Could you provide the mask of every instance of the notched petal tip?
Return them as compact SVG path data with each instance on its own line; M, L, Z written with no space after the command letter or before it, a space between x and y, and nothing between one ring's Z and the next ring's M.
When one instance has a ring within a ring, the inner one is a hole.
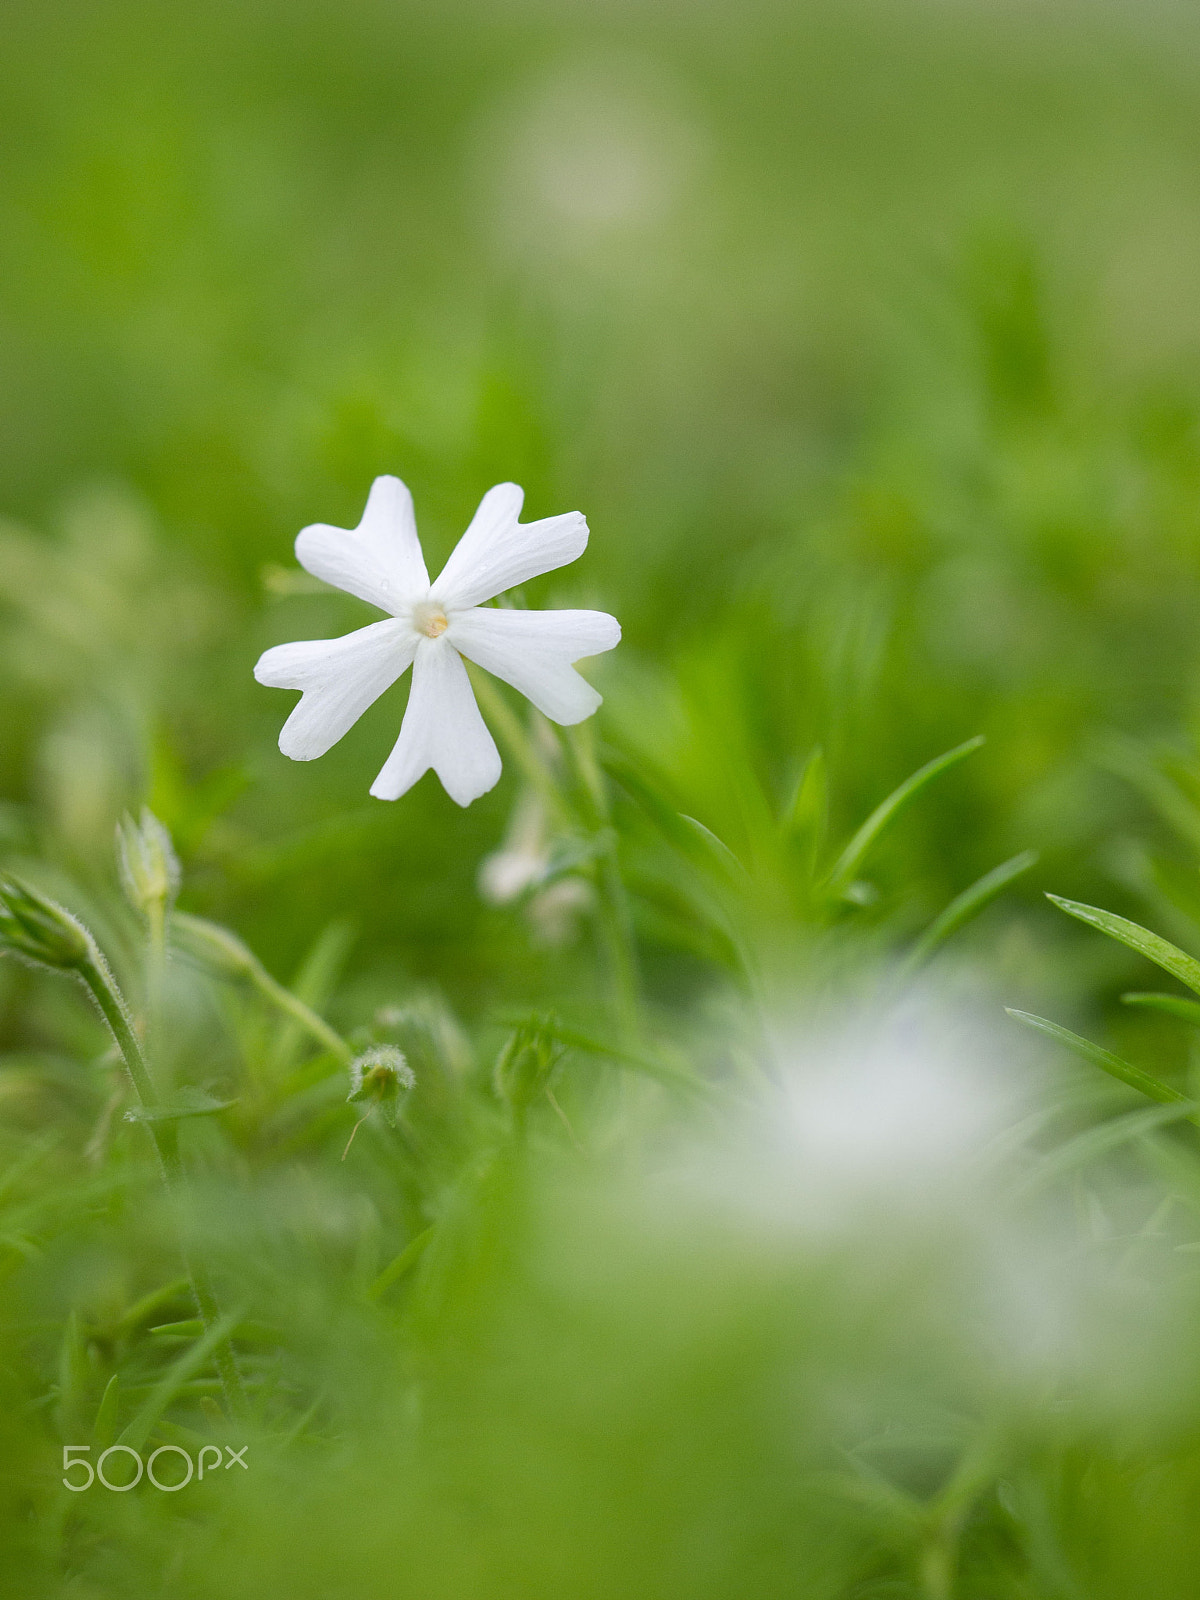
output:
M589 641L591 653L602 654L616 647L622 640L622 628L617 619L609 613L596 612L594 616L594 635ZM585 656L575 659L586 659Z
M578 686L572 685L574 704L567 706L559 705L549 719L563 726L571 726L582 722L593 716L603 703L603 696L579 674L570 669L573 677L578 680Z
M287 663L293 652L291 645L286 644L269 648L259 657L253 669L253 676L259 684L270 687L288 688L293 686L289 681L291 674L288 669Z
M279 736L278 745L280 752L293 761L305 762L314 760L324 753L325 749L313 748L311 742L299 737L288 737L288 728L286 723Z

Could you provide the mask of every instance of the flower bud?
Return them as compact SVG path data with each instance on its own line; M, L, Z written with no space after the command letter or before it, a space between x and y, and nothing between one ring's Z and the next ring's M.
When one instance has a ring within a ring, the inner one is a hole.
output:
M349 1103L363 1104L366 1109L379 1108L390 1125L394 1127L403 1101L415 1083L415 1077L402 1052L393 1046L374 1046L353 1059L349 1067L351 1091L347 1098Z
M0 952L8 951L38 964L62 970L80 971L95 961L97 953L93 939L82 923L62 907L39 891L12 878L0 878Z
M127 897L135 908L148 915L156 908L165 910L172 904L179 888L181 872L170 834L165 825L144 805L138 822L127 813L117 825L117 852L121 881Z
M494 1085L499 1096L510 1104L519 1119L547 1088L551 1077L563 1054L562 1046L555 1040L552 1029L544 1019L535 1016L516 1029L500 1053L494 1069Z

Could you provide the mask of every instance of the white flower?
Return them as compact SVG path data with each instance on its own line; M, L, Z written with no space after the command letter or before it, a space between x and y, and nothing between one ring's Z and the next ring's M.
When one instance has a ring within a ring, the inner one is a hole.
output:
M465 806L492 788L501 774L500 756L477 707L463 661L464 655L523 693L548 718L565 726L584 720L600 706L601 696L573 669L573 662L612 649L622 636L615 617L589 610L530 611L487 608L482 604L517 584L576 560L586 547L589 528L578 511L520 525L523 490L511 482L489 489L438 579L431 585L419 542L411 494L399 479L384 475L374 481L361 522L354 531L318 524L303 529L296 541L297 560L310 574L389 613L388 617L341 638L282 644L264 652L254 670L259 683L304 691L280 733L279 748L292 759L311 760L325 753L412 664L413 682L399 738L369 792L380 799L398 799L431 767L455 802Z
M483 898L494 905L505 905L517 899L547 876L551 865L546 808L537 794L527 793L518 804L501 848L484 858L478 874L478 887Z

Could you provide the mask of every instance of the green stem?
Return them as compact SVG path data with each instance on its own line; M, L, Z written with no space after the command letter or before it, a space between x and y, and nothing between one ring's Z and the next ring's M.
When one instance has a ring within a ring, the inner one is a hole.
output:
M578 726L571 729L567 740L592 829L606 837L603 852L599 857L596 884L598 896L598 927L606 955L614 1014L626 1043L637 1037L639 1029L641 993L639 968L631 905L619 865L616 834L612 827L606 779L595 757L590 732Z
M145 972L147 1046L152 1058L162 1067L163 1023L167 952L166 928L167 916L166 906L161 899L150 900L146 910L148 925Z
M563 798L553 775L518 717L490 679L483 673L468 667L473 690L490 723L496 728L503 743L529 782L537 791L555 816L562 816L564 809Z
M328 1050L344 1062L349 1062L353 1053L341 1036L311 1008L297 996L274 979L266 969L256 963L250 973L252 981L267 1000L295 1021Z
M148 1111L161 1110L159 1098L125 1003L103 958L98 951L78 969L116 1040L141 1107ZM167 1192L174 1209L181 1236L181 1247L193 1294L206 1333L220 1321L219 1305L206 1265L192 1256L184 1242L183 1192L186 1179L178 1144L178 1132L173 1124L148 1119L146 1124L154 1142ZM214 1357L231 1414L245 1415L246 1399L228 1337L216 1342Z
M613 1010L625 1044L638 1037L640 1013L640 982L631 908L616 856L616 838L611 829L606 781L595 759L589 737L580 725L569 729L567 743L575 770L585 823L594 833L606 836L597 864L597 926L607 969ZM570 813L559 782L506 700L485 674L469 669L473 688L483 710L507 749L554 816L561 818Z
M638 1036L640 1009L640 983L631 909L617 860L615 836L598 863L597 881L598 903L598 925L606 955L613 1006L621 1036L626 1043Z

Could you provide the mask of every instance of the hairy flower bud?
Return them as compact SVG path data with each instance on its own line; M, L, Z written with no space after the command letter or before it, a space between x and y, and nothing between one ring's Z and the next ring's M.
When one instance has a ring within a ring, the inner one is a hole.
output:
M38 964L61 970L80 971L97 960L97 952L94 940L82 923L64 908L37 890L12 878L0 878L0 952L7 951Z
M137 822L127 813L117 825L117 854L122 884L129 901L147 916L156 909L165 910L172 904L179 888L181 872L170 834L165 825L144 805Z
M347 1098L349 1103L361 1104L368 1109L379 1109L391 1126L395 1126L398 1114L404 1099L415 1084L415 1077L402 1052L393 1046L374 1046L353 1059L349 1066L351 1091Z

